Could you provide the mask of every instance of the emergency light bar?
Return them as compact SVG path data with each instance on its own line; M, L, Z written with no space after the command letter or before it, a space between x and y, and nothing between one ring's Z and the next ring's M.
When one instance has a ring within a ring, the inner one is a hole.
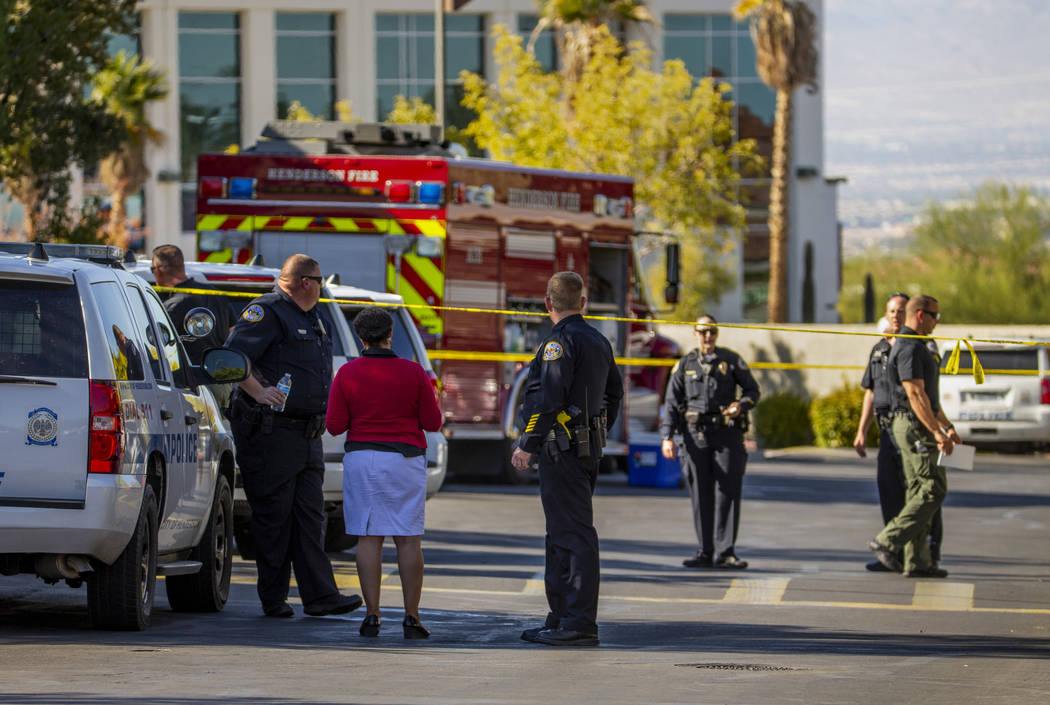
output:
M228 194L230 199L252 199L256 197L256 192L257 180L253 178L243 177L235 177L229 180L228 187Z
M445 186L444 182L429 181L387 180L384 187L384 194L390 202L401 203L416 203L434 205L439 205L444 202Z

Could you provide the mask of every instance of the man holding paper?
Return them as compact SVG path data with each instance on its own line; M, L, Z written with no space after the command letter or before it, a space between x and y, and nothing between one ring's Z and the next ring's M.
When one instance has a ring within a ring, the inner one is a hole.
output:
M905 506L867 546L885 567L897 571L902 568L896 554L903 549L903 570L907 578L945 578L948 572L939 568L931 556L927 540L931 524L946 495L946 472L937 464L939 451L947 456L961 439L940 408L938 387L939 377L938 362L921 337L931 334L940 319L939 303L932 296L918 295L907 302L905 323L889 356L887 371L892 387L892 433L901 454L906 486Z

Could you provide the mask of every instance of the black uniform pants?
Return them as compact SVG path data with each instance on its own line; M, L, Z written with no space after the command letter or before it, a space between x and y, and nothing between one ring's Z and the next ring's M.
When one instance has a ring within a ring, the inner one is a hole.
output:
M598 460L595 452L591 458L579 458L574 447L567 451L559 451L554 441L548 441L542 445L539 456L540 493L546 521L546 549L545 586L550 612L545 625L597 635L597 607L599 587L599 547L597 533L594 527L592 499L598 472Z
M877 460L877 482L880 505L884 526L899 514L906 501L906 486L901 456L891 430L880 426L880 433ZM933 518L929 533L929 547L934 561L940 561L940 551L943 535L942 511L939 507Z
M735 554L735 543L739 526L742 485L745 472L747 455L744 448L742 431L731 428L715 428L704 431L703 435L685 434L679 446L679 458L687 480L692 504L694 525L701 552L717 561Z
M300 597L304 605L338 593L331 565L323 546L324 515L322 486L324 469L321 439L305 439L302 429L274 426L271 433L265 434L242 421L232 423L237 456L246 496L252 509L251 528L257 552L258 594L264 607L280 604L288 597L290 573L294 567Z

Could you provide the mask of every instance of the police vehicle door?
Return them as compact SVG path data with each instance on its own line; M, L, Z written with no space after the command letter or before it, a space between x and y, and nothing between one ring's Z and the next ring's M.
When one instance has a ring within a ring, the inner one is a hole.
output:
M184 376L177 337L164 309L153 293L142 290L137 284L128 283L127 290L138 328L146 331L149 345L149 360L156 382L155 391L156 405L151 440L151 451L158 451L164 456L166 467L166 485L160 513L158 540L160 547L191 546L200 522L200 509L209 498L201 493L197 453L197 433L200 415L185 402L183 390L176 385L175 376Z

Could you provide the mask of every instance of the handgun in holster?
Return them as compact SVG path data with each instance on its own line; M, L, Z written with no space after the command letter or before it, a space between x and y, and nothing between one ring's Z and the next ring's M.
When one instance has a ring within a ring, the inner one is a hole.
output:
M564 409L556 415L556 422L553 428L554 437L557 446L560 451L565 452L570 449L572 441L572 434L568 424L573 419Z
M273 432L274 418L274 412L271 406L257 406L256 408L260 415L260 421L259 428L263 435L269 435Z

